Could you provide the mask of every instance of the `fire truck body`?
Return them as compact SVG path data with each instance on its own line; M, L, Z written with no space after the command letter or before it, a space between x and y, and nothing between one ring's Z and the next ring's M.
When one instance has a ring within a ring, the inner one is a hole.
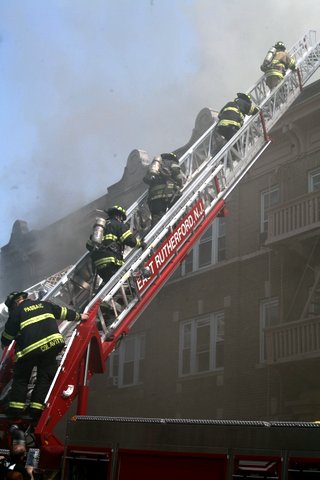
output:
M177 480L189 480L197 478L204 480L230 480L236 478L275 479L284 480L320 478L320 424L307 422L280 422L211 420L93 417L79 417L72 418L68 423L62 472L62 480L74 480L82 478L94 478L114 480L125 480L135 478L142 480L170 478Z

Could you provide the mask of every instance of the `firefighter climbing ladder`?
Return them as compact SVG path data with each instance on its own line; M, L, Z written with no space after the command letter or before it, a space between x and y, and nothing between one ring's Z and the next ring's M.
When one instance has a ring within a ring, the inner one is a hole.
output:
M160 221L144 238L148 248L144 250L134 250L127 256L125 264L108 283L93 297L93 277L90 255L86 254L66 273L59 280L44 297L60 305L83 309L91 314L89 320L75 328L71 322L62 322L61 330L70 337L58 370L46 399L46 407L36 428L36 433L39 445L60 443L52 432L55 426L74 400L78 396L77 414L86 414L89 381L93 373L104 372L106 360L121 339L126 334L142 312L215 218L223 209L226 199L271 142L268 133L299 95L303 87L320 65L320 44L316 42L315 31L310 31L289 51L295 57L298 68L297 72L289 72L281 84L270 94L263 75L248 92L260 109L260 113L250 118L232 139L217 153L215 124L211 126L180 159L180 165L187 178L181 197ZM146 210L146 192L127 211L131 229L141 231ZM111 324L106 327L102 311L105 305L111 306L114 316ZM34 293L43 288L43 282L28 290ZM145 278L140 273L147 266L151 276ZM0 364L0 378L5 365Z

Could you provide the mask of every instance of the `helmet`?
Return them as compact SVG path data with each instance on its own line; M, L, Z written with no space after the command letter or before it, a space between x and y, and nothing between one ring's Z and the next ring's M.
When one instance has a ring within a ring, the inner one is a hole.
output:
M106 210L106 212L109 217L121 216L122 220L125 221L127 217L126 212L126 210L120 206L116 205Z
M274 47L278 50L283 51L287 50L286 49L286 48L283 42L282 41L278 41L275 45Z
M9 310L11 308L15 300L20 297L24 297L22 298L24 299L28 297L28 293L27 292L23 292L13 291L15 292L11 292L7 297L5 301L5 304Z
M21 431L17 425L12 425L9 430L10 433L12 437L12 445L25 445L26 443L25 434L22 430Z
M173 161L177 162L178 160L177 155L171 152L169 153L162 153L161 156L162 159L167 160Z
M237 93L237 97L240 99L244 100L250 103L251 103L251 98L249 94L241 93Z

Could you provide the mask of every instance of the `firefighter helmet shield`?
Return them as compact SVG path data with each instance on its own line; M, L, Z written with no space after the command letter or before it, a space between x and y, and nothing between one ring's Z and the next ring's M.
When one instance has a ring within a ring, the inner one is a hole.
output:
M120 206L116 205L107 210L107 213L109 217L119 216L121 217L123 221L125 221L127 217L126 212L126 210Z
M278 41L275 45L275 47L277 50L284 51L286 50L286 48L283 42L282 41Z
M27 292L23 292L13 291L15 292L11 292L7 297L5 301L5 304L9 310L11 308L14 302L17 298L21 297L24 299L28 297L28 293Z

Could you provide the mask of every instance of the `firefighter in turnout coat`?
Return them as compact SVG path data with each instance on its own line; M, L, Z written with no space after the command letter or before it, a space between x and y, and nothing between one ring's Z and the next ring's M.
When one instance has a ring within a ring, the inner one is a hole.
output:
M9 345L15 339L15 359L13 373L13 381L7 413L10 417L20 417L24 412L28 390L28 384L34 367L37 368L36 381L31 396L29 408L31 416L36 420L40 416L44 406L44 401L57 369L56 357L65 345L63 337L59 331L56 320L83 321L88 319L88 313L81 314L69 309L44 301L28 299L28 292L11 292L5 302L9 312L9 317L5 325L1 339L1 343L3 348Z
M266 81L267 86L272 90L283 80L286 73L288 69L296 70L296 64L294 59L287 53L285 45L279 41L274 45L275 52L272 60L267 68L265 69Z
M221 110L218 115L218 122L217 127L218 133L224 137L228 141L233 137L242 126L246 115L250 116L258 113L259 109L252 101L249 95L242 93L237 93L237 96L234 101L228 102Z
M151 216L151 226L152 228L181 196L181 189L185 182L185 176L181 170L177 156L173 153L163 153L160 155L155 157L152 162L148 171L142 180L149 185L148 196L147 200Z
M103 282L100 288L109 281L116 272L124 263L123 255L125 246L134 247L145 247L145 243L134 236L134 235L128 226L124 223L126 219L126 211L120 206L116 205L106 211L108 218L104 228L104 233L100 246L94 243L91 236L86 245L87 249L91 252L91 256L97 273L102 278Z

